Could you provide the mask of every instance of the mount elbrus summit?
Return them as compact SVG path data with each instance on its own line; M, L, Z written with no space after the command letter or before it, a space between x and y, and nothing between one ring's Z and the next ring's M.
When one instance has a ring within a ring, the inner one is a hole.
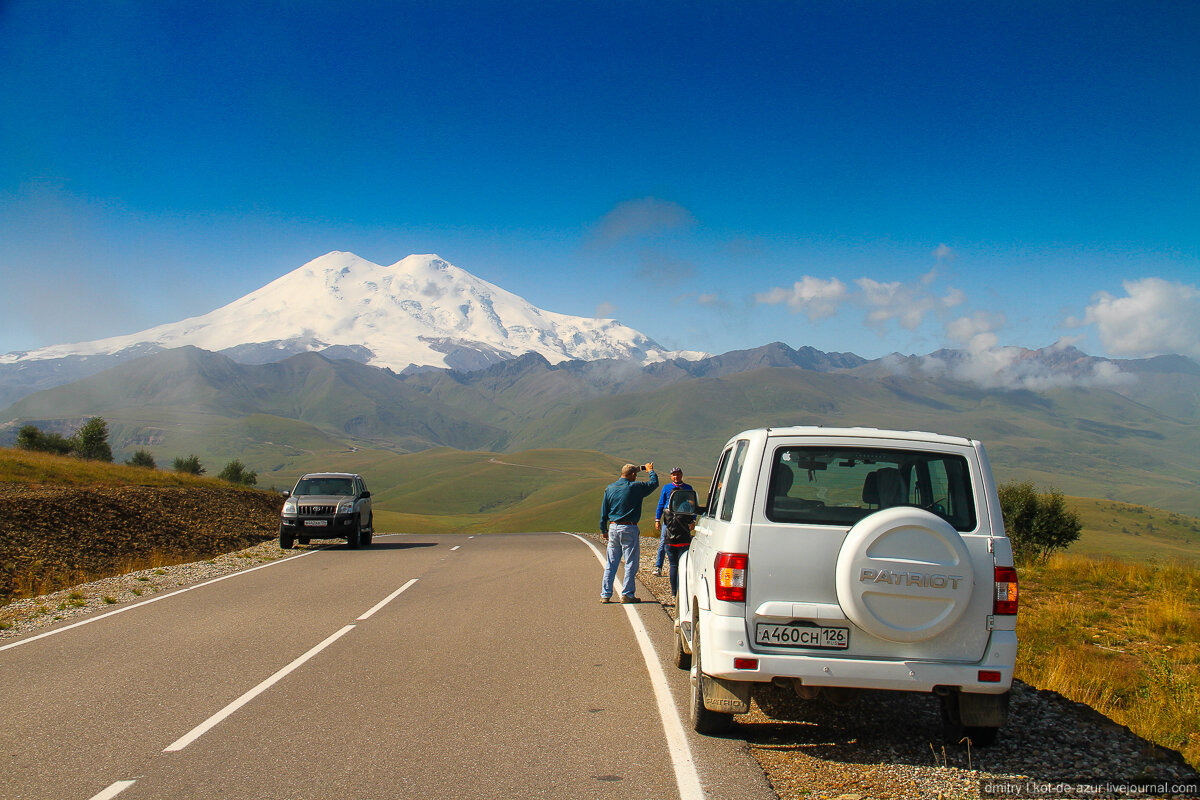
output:
M210 313L131 334L83 343L50 346L30 351L0 355L0 365L15 365L85 356L141 356L157 350L188 346L225 354L241 363L270 363L298 353L315 351L401 372L427 367L472 370L532 352L554 363L570 360L620 359L646 363L687 354L670 353L640 332L611 319L591 319L546 311L433 255L411 255L392 265L381 266L349 253L335 251L320 257L241 298Z

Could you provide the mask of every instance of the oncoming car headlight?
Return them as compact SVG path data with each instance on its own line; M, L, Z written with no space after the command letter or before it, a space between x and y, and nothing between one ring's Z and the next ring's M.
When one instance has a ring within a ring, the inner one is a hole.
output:
M282 511L282 515L293 516L297 514L297 504L294 498L290 498L285 501Z
M353 512L354 506L354 501L344 501L338 505L337 513L342 514L348 514Z

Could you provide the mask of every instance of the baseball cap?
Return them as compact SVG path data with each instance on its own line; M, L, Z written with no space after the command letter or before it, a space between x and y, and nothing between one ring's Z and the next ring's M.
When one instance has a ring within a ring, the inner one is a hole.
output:
M681 467L676 466L671 468L669 474L682 474L682 470Z

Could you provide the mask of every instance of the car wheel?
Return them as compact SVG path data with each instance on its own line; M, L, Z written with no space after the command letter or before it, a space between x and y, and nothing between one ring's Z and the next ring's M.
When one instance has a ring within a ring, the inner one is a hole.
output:
M368 521L368 527L364 530L360 531L361 543L365 546L369 546L372 544L373 536L373 514Z
M349 549L359 549L361 538L361 520L356 516L352 525L351 530L347 536L347 541Z
M691 654L686 652L684 648L682 629L677 629L675 639L675 653L674 662L677 667L682 670L689 670L691 666L692 660Z
M292 534L284 531L281 526L279 538L279 544L282 549L293 549L294 540Z
M297 538L298 543L302 545L308 545L311 541L309 537L305 536L302 536Z
M705 707L701 685L703 675L701 661L701 652L699 626L697 621L693 629L693 648L691 670L691 707L690 714L692 726L695 731L702 734L718 734L726 732L733 724L733 714L710 711Z

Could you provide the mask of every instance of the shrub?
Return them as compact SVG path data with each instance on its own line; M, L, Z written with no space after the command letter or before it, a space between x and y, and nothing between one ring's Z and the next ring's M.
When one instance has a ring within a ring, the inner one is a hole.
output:
M70 439L72 450L76 455L87 460L95 460L109 462L113 462L113 456L111 448L108 442L108 433L107 424L102 417L93 417L86 422Z
M1031 482L1013 482L999 486L999 497L1006 530L1014 552L1014 559L1021 564L1044 562L1053 551L1064 549L1079 538L1082 528L1078 514L1066 508L1061 492L1054 489L1040 494Z
M176 457L173 462L173 469L178 472L196 475L201 475L206 472L205 468L201 465L199 458L195 454L191 454L187 457Z
M143 467L151 469L156 469L156 463L151 453L143 449L138 449L126 464L132 466Z
M255 471L247 470L240 460L236 459L226 465L217 476L221 479L235 484L248 485L256 485L257 481L257 476Z
M43 431L31 424L23 426L19 431L16 444L18 448L29 451L46 452L62 455L70 454L72 447L71 441L57 433L48 433Z

